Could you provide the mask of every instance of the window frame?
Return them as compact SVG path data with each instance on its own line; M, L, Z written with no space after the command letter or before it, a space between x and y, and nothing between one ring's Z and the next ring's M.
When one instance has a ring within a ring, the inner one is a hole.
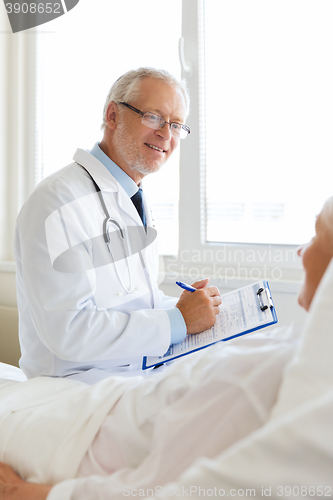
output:
M215 243L205 241L206 216L205 155L205 111L204 92L205 88L204 73L204 0L183 0L182 21L182 42L180 46L180 58L182 62L182 77L186 79L191 97L191 111L188 121L192 134L181 144L180 159L179 243L179 257L165 257L167 279L177 271L184 279L188 277L194 279L196 274L200 280L207 275L212 278L214 282L227 288L237 286L250 280L267 279L271 282L279 282L279 289L295 291L303 275L300 259L296 255L297 245L275 245L232 243ZM282 282L290 285L281 287ZM197 224L189 223L195 220Z

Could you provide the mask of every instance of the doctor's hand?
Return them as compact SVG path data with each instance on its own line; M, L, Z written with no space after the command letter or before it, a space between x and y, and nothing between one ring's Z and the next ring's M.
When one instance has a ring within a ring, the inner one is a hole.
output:
M218 288L214 286L208 287L209 278L195 283L192 286L197 289L195 292L185 291L181 294L180 298L176 306L181 312L186 324L188 334L193 334L198 333L213 326L215 322L216 316L219 312L219 306L222 301Z
M40 484L28 483L22 480L14 471L11 467L1 462L0 463L0 500L46 500L48 494L52 487L50 486Z

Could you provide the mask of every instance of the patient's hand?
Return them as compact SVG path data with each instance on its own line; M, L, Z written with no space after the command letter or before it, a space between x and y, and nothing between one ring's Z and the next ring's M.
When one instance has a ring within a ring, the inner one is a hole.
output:
M22 480L14 471L11 467L1 462L0 463L0 500L46 500L48 494L52 486L28 483Z
M198 290L194 292L186 291L183 292L176 306L182 314L186 324L188 334L198 333L213 326L215 322L215 317L219 312L219 307L222 302L218 288L214 286L208 287L208 279L207 279L196 282L192 286Z

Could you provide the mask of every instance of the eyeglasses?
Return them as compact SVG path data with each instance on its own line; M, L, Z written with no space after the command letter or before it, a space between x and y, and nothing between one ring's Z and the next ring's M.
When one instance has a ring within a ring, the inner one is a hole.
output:
M143 112L125 102L118 103L127 107L138 114L142 116L142 123L148 127L152 129L158 130L163 128L167 123L170 127L170 131L173 136L177 138L183 139L187 137L190 132L190 128L184 124L180 124L176 122L168 122L162 117L148 111L147 112Z

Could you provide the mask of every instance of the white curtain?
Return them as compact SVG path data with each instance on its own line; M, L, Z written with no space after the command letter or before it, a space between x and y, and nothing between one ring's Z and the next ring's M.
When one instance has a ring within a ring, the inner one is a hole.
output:
M0 165L0 261L13 261L12 244L16 217L22 204L34 187L34 167L36 159L36 147L35 134L36 129L35 118L36 114L35 105L35 31L31 29L17 34L12 33L3 2L0 7Z

